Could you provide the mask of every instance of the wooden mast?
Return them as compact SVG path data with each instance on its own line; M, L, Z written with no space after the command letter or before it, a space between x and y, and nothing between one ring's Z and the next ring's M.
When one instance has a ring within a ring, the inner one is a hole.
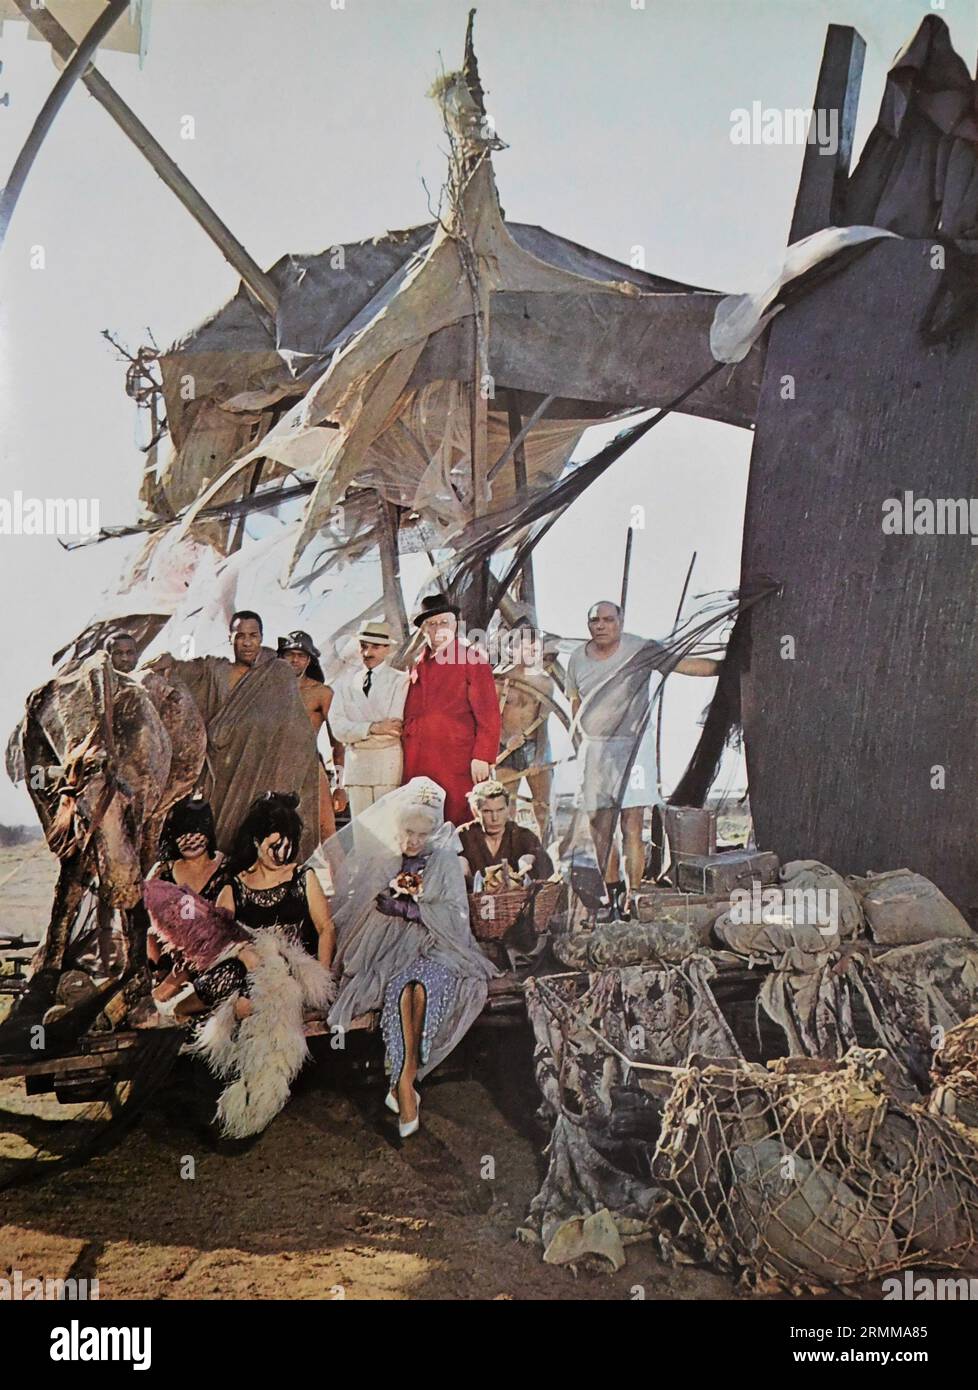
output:
M469 278L473 297L473 349L471 383L470 442L473 519L486 515L489 507L488 417L490 396L494 396L494 384L489 371L490 315L490 292L477 248L465 223L465 184L475 173L485 153L476 154L467 145L460 166L458 218L460 239L459 247L464 269ZM481 119L485 120L484 92L482 87L473 43L474 9L468 14L462 75ZM482 566L470 600L465 602L463 617L484 612L488 599L491 574L490 564L487 559Z

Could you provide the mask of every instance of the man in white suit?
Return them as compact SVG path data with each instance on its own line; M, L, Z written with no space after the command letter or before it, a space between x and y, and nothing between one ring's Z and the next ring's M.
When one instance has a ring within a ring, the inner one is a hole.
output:
M358 634L362 667L344 672L335 682L329 720L333 736L346 747L343 782L348 795L351 817L355 817L378 799L401 784L403 762L401 740L404 707L409 681L408 673L393 668L386 662L394 644L388 624L380 622L364 622Z

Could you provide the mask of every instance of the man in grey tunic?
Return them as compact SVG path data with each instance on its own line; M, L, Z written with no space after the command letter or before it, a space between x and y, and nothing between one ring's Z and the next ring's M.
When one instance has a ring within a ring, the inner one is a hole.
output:
M648 717L651 675L655 672L711 677L718 675L719 663L709 658L685 657L673 665L667 648L656 642L622 631L620 606L607 600L594 604L588 612L589 640L576 649L569 658L566 690L581 736L578 758L582 768L581 805L588 816L599 865L603 871L612 908L627 920L631 913L631 899L640 887L645 861L643 830L645 809L659 802L654 723ZM625 876L622 882L614 839L620 817Z

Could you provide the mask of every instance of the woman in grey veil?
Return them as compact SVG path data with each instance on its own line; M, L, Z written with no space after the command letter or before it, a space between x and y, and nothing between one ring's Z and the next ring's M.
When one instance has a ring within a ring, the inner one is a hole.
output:
M405 1138L419 1129L419 1097L414 1085L451 1053L485 1005L489 979L498 973L471 935L459 839L453 825L444 821L445 792L429 778L416 778L368 807L352 824L324 843L318 853L326 860L335 889L331 907L338 941L333 967L340 980L337 997L328 1017L332 1029L347 1029L356 1017L380 1009L390 1083L385 1104L399 1115L399 1133Z

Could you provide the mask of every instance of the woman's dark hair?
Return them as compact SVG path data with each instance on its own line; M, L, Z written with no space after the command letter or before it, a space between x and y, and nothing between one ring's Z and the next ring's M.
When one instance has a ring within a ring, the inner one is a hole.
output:
M212 810L208 801L187 797L175 803L167 813L160 836L158 849L160 859L172 862L182 857L177 842L181 836L199 834L206 836L208 855L213 856L216 851L216 834Z
M249 868L256 861L256 846L272 834L279 833L286 845L286 853L282 863L293 863L297 860L304 823L298 813L299 797L296 793L266 792L257 798L249 808L236 833L226 866L228 874L238 874Z

